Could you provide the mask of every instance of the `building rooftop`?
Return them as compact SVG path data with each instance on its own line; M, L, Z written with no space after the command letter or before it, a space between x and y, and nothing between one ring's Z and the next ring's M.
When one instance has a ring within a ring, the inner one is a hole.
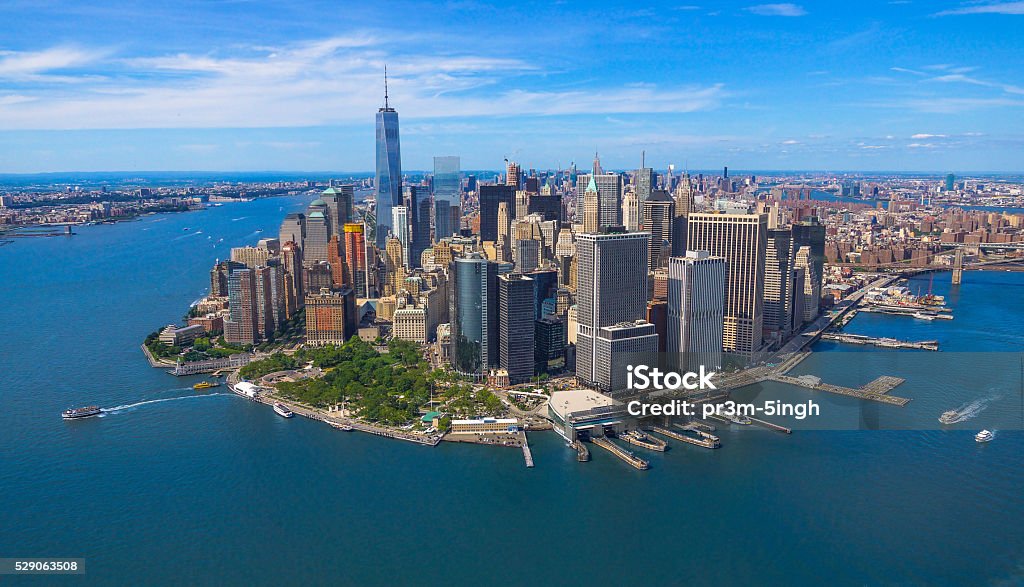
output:
M615 401L610 397L599 392L587 389L577 389L579 390L556 391L550 396L549 405L563 421L569 414L586 411L595 408L613 405Z

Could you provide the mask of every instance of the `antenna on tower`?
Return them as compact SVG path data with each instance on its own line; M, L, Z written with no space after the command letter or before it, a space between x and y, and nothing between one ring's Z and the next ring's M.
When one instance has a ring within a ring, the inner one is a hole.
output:
M388 94L387 75L387 69L385 63L384 70L384 75L385 97L385 109L389 108L388 98L389 98Z
M641 163L641 169L645 168L645 150L642 150Z

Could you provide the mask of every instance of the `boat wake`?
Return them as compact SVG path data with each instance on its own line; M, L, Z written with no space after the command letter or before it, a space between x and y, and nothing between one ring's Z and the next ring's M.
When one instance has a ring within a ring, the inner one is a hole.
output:
M960 423L971 419L975 417L985 410L991 402L998 400L1001 396L996 395L986 398L982 398L961 406L955 410L958 414L957 418L949 423Z
M244 220L248 218L247 216L242 216L244 217L234 218L230 221L235 222L242 220Z
M114 414L140 407L146 405L172 401L188 399L193 399L218 396L232 395L227 393L210 393L198 395L189 395L149 400L106 408L102 408L102 415L110 414Z

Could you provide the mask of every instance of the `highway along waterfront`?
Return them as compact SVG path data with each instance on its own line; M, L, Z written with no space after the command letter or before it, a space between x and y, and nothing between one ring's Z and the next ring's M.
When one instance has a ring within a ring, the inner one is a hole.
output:
M955 290L945 274L936 274L935 288L949 303L957 319L924 321L880 314L860 313L843 331L878 338L939 341L941 351L891 350L821 340L791 375L814 375L831 384L858 388L885 374L906 379L894 393L913 399L907 406L891 406L769 381L737 391L737 398L778 398L822 403L822 417L801 422L771 418L794 432L786 435L758 426L718 426L721 449L712 450L667 438L670 451L634 450L651 468L638 470L591 444L587 464L553 432L529 434L533 468L526 468L522 452L449 442L433 447L340 431L306 418L280 418L269 408L230 394L203 394L190 389L204 376L173 377L149 366L138 344L155 325L174 320L205 291L209 266L233 247L256 242L259 228L272 235L286 212L301 210L312 197L281 197L109 225L76 227L75 237L22 239L0 248L2 304L0 447L5 526L18 532L0 532L0 553L83 557L93 583L110 584L207 584L210 576L230 576L229 583L397 585L423 582L427 573L446 584L467 585L501 576L516 582L618 583L664 585L687 583L862 584L1019 584L1024 578L1022 434L1008 426L1019 414L1019 352L1024 349L1024 273L969 271ZM942 430L936 419L943 411L980 400L985 406L971 419ZM97 418L62 422L60 411L85 404L119 408ZM979 447L972 435L984 427L996 428L997 440Z

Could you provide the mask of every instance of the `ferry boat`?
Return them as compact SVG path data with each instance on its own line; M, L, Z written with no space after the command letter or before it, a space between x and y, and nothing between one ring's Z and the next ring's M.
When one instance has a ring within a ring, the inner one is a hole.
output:
M950 424L955 423L959 420L960 416L959 412L955 410L950 410L943 413L938 419L940 423L945 424Z
M995 438L994 434L987 430L983 430L975 436L976 442L981 443L985 443L989 442Z
M916 312L913 314L913 318L918 319L929 321L935 320L937 316L935 314L931 314L920 312Z
M353 430L352 426L343 423L331 421L327 421L331 426L338 430L345 431L351 431Z
M98 415L103 412L99 406L89 406L78 408L65 410L62 414L62 418L66 420L84 418Z
M218 382L206 381L202 381L193 385L193 390L200 390L218 387L221 384Z
M294 414L288 407L283 404L279 402L274 402L273 407L274 411L279 415L285 418L290 418L294 416Z
M749 425L753 422L746 416L741 414L739 415L735 415L725 414L725 417L733 423L743 425Z

